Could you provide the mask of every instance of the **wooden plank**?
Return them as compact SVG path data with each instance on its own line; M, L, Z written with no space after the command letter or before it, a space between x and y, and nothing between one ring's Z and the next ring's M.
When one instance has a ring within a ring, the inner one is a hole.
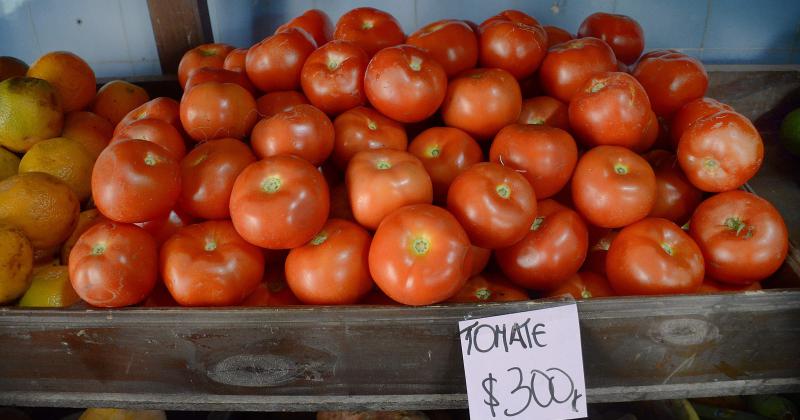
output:
M176 74L179 61L186 51L198 45L213 42L213 37L208 9L207 0L147 0L148 7L163 74Z

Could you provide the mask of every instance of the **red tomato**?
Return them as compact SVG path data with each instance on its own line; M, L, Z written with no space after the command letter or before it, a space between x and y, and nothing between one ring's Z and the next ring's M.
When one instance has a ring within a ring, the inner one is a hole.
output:
M585 223L576 212L552 200L543 200L538 203L538 213L532 224L530 224L523 238L509 247L495 250L495 255L502 271L515 283L526 288L536 290L551 290L560 286L578 271L586 258L588 246L588 231Z
M351 10L341 16L337 22L333 36L334 39L353 42L360 47L371 57L381 49L404 43L405 36L398 21L389 13L370 7L359 7Z
M487 19L480 25L479 29L483 29L484 27L488 26L497 21L508 21L525 24L530 26L539 25L539 21L527 14L518 10L508 9L510 10L505 10Z
M306 244L291 250L286 260L285 268L287 283L296 296L304 303L322 305L339 305L354 304L372 290L373 283L369 270L368 259L371 237L365 229L355 223L338 219L330 219L316 236Z
M441 64L448 77L453 77L465 70L476 67L478 59L478 41L476 35L467 23L463 21L451 19L444 19L424 26L409 36L406 43L417 47L428 52L430 56Z
M215 68L206 67L195 70L185 84L185 92L196 86L207 82L230 83L238 84L252 94L255 94L255 88L245 73L231 70L227 70L223 68Z
M697 121L686 130L680 140L677 153L680 165L692 184L703 191L716 192L732 190L740 187L759 171L764 157L764 146L759 132L747 118L733 111L722 111Z
M539 73L540 81L543 88L548 95L566 103L570 102L573 96L578 92L585 81L597 73L618 71L617 61L611 48L604 41L589 37L567 41L552 47L540 66Z
M240 305L250 307L269 307L282 306L301 305L302 303L294 294L288 286L283 278L283 270L273 269L271 273L269 269L265 273L265 280L259 284L255 291L248 296Z
M734 111L733 108L714 99L704 97L693 100L687 103L676 112L670 121L669 131L671 143L673 150L677 149L680 139L684 132L695 122L703 118L721 111Z
M641 143L650 122L650 104L646 93L636 79L626 73L616 72L597 73L587 79L582 86L573 96L569 106L570 126L578 138L589 147L600 145L612 145L633 148Z
M180 120L180 105L175 99L164 97L158 97L147 102L129 112L116 126L114 132L114 136L118 135L121 130L137 120L146 119L156 119L164 121L173 125L182 135L186 135Z
M246 55L249 49L243 48L238 48L229 52L224 61L223 66L224 69L238 72L245 73L245 65Z
M603 276L590 271L583 271L575 274L559 287L545 294L544 297L556 297L566 295L570 295L576 299L588 299L592 298L613 296L614 292L611 287L607 279Z
M333 125L328 117L320 110L312 105L301 104L293 107L287 111L280 112L267 119L263 119L256 124L251 134L251 145L256 155L261 158L285 154L291 154L302 158L317 166L321 165L333 151L335 134Z
M520 114L517 122L521 124L547 125L565 130L570 130L569 123L568 108L566 104L554 98L547 96L538 96L523 101Z
M282 111L287 111L296 105L303 104L308 104L309 102L303 93L295 91L278 91L268 93L258 98L256 102L258 114L263 118L268 118Z
M402 45L383 49L374 55L367 67L364 79L364 87L366 95L372 105L384 115L401 122L415 122L423 120L434 114L444 100L447 84L447 76L442 66L424 51L414 46Z
M232 138L224 138L201 143L188 154L181 162L181 192L179 200L180 207L193 216L205 219L224 219L230 216L229 205L232 188L236 178L247 166L256 161L256 158L247 145L240 141Z
M576 143L570 134L558 128L541 125L511 124L502 129L497 135L492 143L489 155L492 162L498 163L520 172L527 180L533 188L537 198L541 199L553 196L565 187L570 179L578 159L578 152Z
M159 247L182 227L195 223L195 219L190 215L184 211L178 205L167 214L149 221L134 223L152 235Z
M301 71L301 85L304 92L312 104L328 114L336 115L347 110L364 104L366 100L364 89L364 76L369 59L365 52L358 46L350 42L338 40L334 40L322 46L309 55Z
M647 216L653 208L656 198L656 181L654 172L646 160L628 149L617 146L598 146L584 154L578 161L571 184L573 200L577 210L591 223L600 227L615 228L628 225Z
M441 108L442 117L446 125L462 129L479 140L486 140L491 138L503 127L517 120L521 111L522 99L519 85L513 76L503 69L473 69L463 73L451 81L447 88L447 93Z
M365 107L356 107L341 114L334 120L335 138L333 160L339 168L347 168L349 160L357 153L364 150L387 148L396 150L405 151L408 144L407 134L402 124L388 118L376 111Z
M145 140L159 145L166 149L176 160L180 160L186 153L186 148L183 137L179 131L171 124L162 120L149 118L134 121L122 128L118 132L111 140L108 144L113 144L134 139Z
M227 54L235 48L227 44L215 43L213 44L203 44L191 49L184 54L179 63L178 70L178 80L182 88L185 87L187 81L194 71L204 67L222 68Z
M574 39L573 35L567 31L561 28L554 26L543 26L543 28L547 34L548 44L548 49L558 44Z
M241 139L249 135L258 118L255 101L248 91L237 84L209 82L193 88L185 93L180 104L180 119L189 136L196 141L204 141L228 137Z
M698 60L673 50L654 50L643 55L634 68L632 73L644 88L648 95L654 112L660 116L669 117L687 103L693 100L704 96L708 85L708 76L702 64Z
M492 250L484 248L478 247L473 245L471 246L472 260L473 264L470 273L473 276L480 274L487 266L490 260L492 254Z
M438 200L445 201L449 187L455 177L471 166L483 160L483 154L481 148L475 140L462 130L450 127L432 127L419 134L409 145L408 152L417 157L422 163L430 176L433 185L434 197Z
M469 237L452 215L442 208L426 204L403 207L391 213L380 225L375 234L369 250L369 266L372 277L381 290L392 299L406 305L428 305L446 300L454 295L462 288L470 274L472 266Z
M479 40L479 60L481 67L490 68L500 68L506 70L518 79L523 79L533 74L538 68L547 52L547 34L540 24L528 24L516 21L498 19L490 23L481 25Z
M94 306L105 307L120 307L132 305L143 301L154 288L157 277L157 247L153 238L146 232L137 226L111 222L104 222L91 227L77 241L69 256L69 276L72 286L81 299Z
M651 109L647 109L647 120L641 140L636 144L632 146L632 150L641 153L650 149L657 143L662 144L666 141L663 136L661 124L660 120Z
M617 237L618 231L611 230L596 240L590 242L590 247L584 264L581 270L587 270L603 276L605 279L606 273L606 258L608 250L616 235Z
M706 278L697 291L697 293L711 293L734 292L741 292L762 290L762 286L757 282L745 285L738 285L719 282L712 279Z
M209 221L182 228L163 245L160 252L160 263L162 276L171 295L181 306L225 306L238 305L255 290L261 281L264 271L264 258L260 249L244 240L236 231L230 221Z
M293 28L288 28L284 31L277 33L264 39L250 48L247 54L245 65L247 76L258 89L265 92L288 90L294 90L300 87L300 77L302 66L309 55L315 50L317 45L307 32L301 29Z
M646 218L622 229L612 243L607 255L607 274L609 282L616 293L620 295L650 295L692 293L698 289L704 278L704 260L700 249L693 239L678 226L668 220L657 218Z
M178 161L164 148L154 143L142 140L130 140L108 146L99 156L93 169L92 178L92 196L97 208L105 217L118 222L130 223L149 221L168 214L175 204L180 192L180 173Z
M359 152L349 162L346 173L346 180L351 207L354 217L363 226L373 231L389 213L403 206L414 204L431 203L433 194L431 180L420 160L408 152L385 148Z
M315 41L316 45L321 46L332 39L333 27L331 20L324 11L317 9L311 9L285 23L276 30L276 34L291 28L298 28L307 32Z
M630 17L618 14L612 14L597 12L587 17L582 23L578 31L578 37L593 37L598 38L606 42L611 47L619 61L629 65L634 63L640 56L644 48L644 33L639 23Z
M703 198L702 192L693 186L686 177L678 165L677 158L674 154L663 150L652 150L644 156L652 166L656 177L656 201L648 216L666 219L678 224L682 225L688 221L695 209L699 205Z
M346 183L342 182L330 188L330 218L336 218L351 221L355 221L350 205L349 196Z
M726 283L745 285L760 281L770 276L781 266L787 255L788 249L788 232L782 217L769 202L751 193L736 190L718 194L704 201L696 210L690 222L690 234L697 242L707 262L707 277Z
M528 293L523 289L510 282L501 275L493 274L483 274L470 277L464 285L454 296L447 300L448 303L474 303L497 302L526 301L530 299Z
M447 206L450 211L463 226L473 244L480 247L494 249L509 246L521 240L527 233L537 214L536 196L533 189L524 176L514 170L495 163L486 162L473 165L455 178L450 187L447 199Z

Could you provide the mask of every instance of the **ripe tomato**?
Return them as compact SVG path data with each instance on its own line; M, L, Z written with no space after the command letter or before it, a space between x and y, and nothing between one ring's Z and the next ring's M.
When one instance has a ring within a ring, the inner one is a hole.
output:
M431 203L433 194L431 180L420 160L410 153L384 148L373 150L367 150L357 153L349 162L346 173L346 180L351 207L354 217L363 226L373 231L389 213L403 206L414 204Z
M559 287L546 293L543 297L555 297L569 295L576 299L588 299L592 298L614 296L614 292L606 278L602 275L589 271L582 271L573 275L564 283Z
M578 31L578 37L593 37L598 38L606 42L611 47L619 61L629 65L634 63L640 56L644 48L644 34L642 29L638 22L628 16L617 14L613 14L598 12L587 17L582 23Z
M209 221L184 227L163 244L160 253L161 273L168 290L175 300L182 306L226 306L237 305L255 290L261 281L264 271L264 258L260 249L244 240L236 231L230 221Z
M503 127L517 120L521 111L522 99L519 84L511 74L501 69L473 69L463 73L451 81L447 88L447 93L441 108L442 117L446 125L462 129L479 140L486 140L491 138Z
M481 23L479 29L482 29L492 24L497 21L509 21L517 23L522 23L530 26L539 25L539 21L533 17L521 11L510 9L509 10L505 10L487 19Z
M108 146L99 156L93 169L92 178L92 196L97 208L105 217L118 222L131 223L152 220L169 213L175 204L180 192L180 173L178 161L164 148L154 143L142 140L130 140Z
M364 76L369 59L365 52L358 46L350 42L338 40L334 40L322 46L309 55L301 71L301 84L303 91L313 105L330 115L336 115L347 110L364 104L366 100L364 89Z
M224 69L238 72L245 73L245 65L246 55L249 49L243 48L236 48L238 49L231 50L226 57L223 64Z
M475 140L462 130L450 127L432 127L419 134L409 145L408 152L417 157L423 164L432 181L434 196L438 201L445 201L449 187L455 177L471 166L483 160L483 154L481 148Z
M586 260L582 268L583 271L590 271L605 277L606 275L606 256L611 244L619 231L609 230L603 235L595 239L592 238L592 226L589 226L590 230L590 245Z
M699 289L698 288L697 293L711 293L734 292L755 291L762 290L760 283L756 282L750 284L744 285L732 284L719 282L709 278L705 278Z
M762 164L764 155L764 146L759 132L747 118L733 111L722 111L697 121L686 130L680 140L677 153L680 165L691 183L703 191L716 192L732 190L740 187L756 174Z
M180 229L196 222L195 218L187 213L178 206L175 206L168 214L149 221L134 223L152 235L156 242L159 248L168 239Z
M316 44L309 34L303 30L295 28L288 28L284 31L277 33L264 39L250 48L246 56L245 67L247 76L258 89L265 92L288 90L296 90L300 85L300 76L302 67L306 59L316 48Z
M336 218L355 222L350 205L349 197L346 183L342 182L330 188L330 218Z
M480 274L469 278L462 288L452 297L446 301L449 303L474 303L497 302L524 301L531 299L526 291L510 282L501 275L497 274Z
M567 31L561 28L554 26L543 26L543 28L547 34L548 44L548 49L558 44L574 39L573 35Z
M693 293L698 289L704 278L704 259L700 249L693 239L678 226L668 220L657 218L646 218L622 229L612 243L607 255L607 274L609 282L616 293L620 295L647 295Z
M594 38L589 37L563 42L552 47L540 66L539 74L541 84L546 94L568 104L579 90L586 80L597 73L618 71L617 61L611 48L604 41Z
M647 113L647 121L641 140L636 144L632 146L632 150L641 153L650 150L653 146L657 144L661 145L667 143L660 120L652 110L648 108Z
M186 148L183 137L174 126L169 123L162 120L151 118L147 118L134 121L119 130L117 134L112 138L109 144L114 144L123 141L134 139L144 140L152 142L161 146L167 150L176 160L180 160L186 153Z
M386 48L375 54L368 64L364 78L364 87L366 95L372 105L384 115L401 122L417 122L425 119L434 114L444 100L447 84L447 76L442 66L424 51L414 46L402 45Z
M578 138L589 147L600 145L612 145L633 148L641 142L650 122L650 102L642 86L630 74L619 72L610 72L606 73L596 73L587 79L578 91L573 96L569 106L570 126Z
M654 50L643 55L637 63L631 74L641 83L648 95L654 112L660 116L669 117L687 103L693 100L704 96L708 85L708 76L701 62L691 57L673 50Z
M652 166L656 177L656 201L648 216L667 219L677 224L682 225L688 221L695 209L699 205L703 198L702 192L691 184L678 165L677 158L674 154L663 150L652 150L644 156Z
M244 72L240 72L218 68L204 67L194 71L187 81L184 88L186 92L195 86L208 82L229 83L235 83L248 90L251 94L255 94L255 88Z
M495 163L486 162L473 165L455 178L450 187L447 199L447 207L464 228L473 244L480 247L494 249L509 246L521 240L527 233L537 214L536 196L533 189L524 176L512 169Z
M258 114L263 118L268 118L282 111L287 111L296 105L303 104L308 104L309 102L303 93L295 91L278 91L268 93L258 98L256 103Z
M333 151L335 134L333 125L328 117L321 110L311 105L301 104L293 107L289 110L280 112L267 119L263 119L256 124L251 134L251 145L256 155L261 158L285 154L292 154L308 161L315 166L321 165Z
M400 208L387 216L376 231L369 250L369 268L374 281L384 293L397 302L407 305L427 305L443 301L455 295L463 286L469 276L472 265L470 249L471 245L466 233L453 216L442 208L426 204L420 204Z
M588 231L585 223L576 212L552 200L543 200L538 203L538 213L532 224L530 224L523 238L509 247L495 250L495 255L502 271L515 283L526 288L536 290L551 290L560 286L578 271L586 258L588 246Z
M348 163L355 154L364 150L387 148L396 150L405 151L408 144L407 134L402 124L384 116L375 110L364 107L356 107L341 114L333 121L335 132L335 141L333 155L333 160L338 167L343 169L347 168Z
M674 114L670 121L670 127L669 131L671 144L674 150L677 149L680 139L684 132L695 122L703 118L714 114L720 111L734 111L733 108L714 99L704 97L693 100L687 103Z
M121 130L137 120L146 119L156 119L164 121L172 125L183 135L186 135L180 120L180 105L175 99L164 97L159 97L149 101L138 107L130 111L116 126L114 130L114 136L118 135Z
M444 19L425 25L409 36L406 43L426 51L430 56L441 64L449 78L476 66L478 59L478 41L476 35L470 27L463 21L451 19Z
M404 43L405 36L398 21L389 13L370 7L359 7L351 10L341 16L337 22L333 36L334 39L353 42L360 47L371 57L381 49Z
M486 268L488 264L492 254L492 250L475 246L476 245L472 245L471 249L472 257L472 268L470 272L471 276L475 276L481 273Z
M275 33L283 32L289 28L298 28L307 32L315 41L316 45L321 46L332 39L333 26L331 21L327 14L323 11L318 9L310 9L279 27Z
M707 277L726 283L745 285L760 281L768 277L778 269L786 258L788 249L788 235L786 226L780 214L769 202L751 193L736 190L718 194L704 201L696 210L690 222L690 234L697 242L707 262Z
M203 44L191 49L184 54L179 63L178 70L178 80L182 88L185 87L188 80L194 71L204 67L222 68L225 60L228 53L234 49L232 46L220 43L214 43L210 44Z
M316 236L306 244L291 250L285 262L286 281L294 293L303 303L322 305L339 305L354 304L372 290L373 283L369 270L368 259L371 237L365 229L355 223L339 219L330 219Z
M247 166L256 161L256 158L247 145L240 141L232 138L224 138L201 143L195 148L180 162L181 170L181 191L179 199L180 207L193 216L205 219L224 219L230 216L229 205L232 188L236 178Z
M561 190L570 180L578 159L578 152L576 143L570 134L561 129L542 125L512 124L502 129L497 135L492 143L489 154L490 160L518 171L525 177L535 191L537 198L541 199L553 196Z
M482 24L480 28L479 45L479 59L481 67L490 68L500 68L506 70L519 80L532 75L538 68L547 52L547 34L540 24L528 24L517 21L498 19L487 24Z
M523 101L520 114L517 122L521 124L547 125L569 131L569 123L568 108L566 104L554 98L547 96L537 96Z
M258 118L255 101L248 91L237 84L209 82L193 88L185 93L180 104L180 119L189 136L196 141L204 141L228 137L241 139L249 135Z
M271 268L267 261L265 272L264 279L257 287L240 305L248 307L269 307L282 306L301 305L302 303L293 293L286 283L284 276L284 270L279 267Z
M578 161L571 184L573 200L577 210L591 223L600 227L615 228L628 225L645 217L649 214L656 200L656 181L654 172L646 160L628 149L617 146L598 146L584 154Z
M136 304L145 299L155 286L158 268L157 261L157 245L149 234L137 226L111 222L105 222L89 228L78 240L69 255L69 276L72 286L81 299L94 306L105 307L121 307Z

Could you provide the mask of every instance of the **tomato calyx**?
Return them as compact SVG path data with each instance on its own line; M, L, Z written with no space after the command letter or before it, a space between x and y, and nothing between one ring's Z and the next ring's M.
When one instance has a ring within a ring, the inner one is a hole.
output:
M217 242L213 239L209 238L207 238L204 246L204 250L207 252L211 252L217 249Z
M703 168L711 173L719 167L719 163L716 159L710 158L705 158L703 161Z
M368 119L367 122L367 126L369 130L373 131L377 130L378 127L376 122L370 119Z
M416 56L412 56L410 59L409 63L409 67L414 71L420 71L422 66L422 60L420 57Z
M95 256L99 256L104 254L106 250L106 245L102 243L98 243L93 246L91 250L91 255Z
M204 162L208 158L208 154L206 153L204 153L195 160L192 164L192 166L196 166Z
M149 152L145 155L144 159L144 163L148 166L154 166L158 163L158 159L155 155L150 152Z
M327 66L328 70L333 71L334 71L340 67L341 61L338 60L332 57L328 58Z
M534 231L538 230L540 228L544 221L544 217L542 216L537 216L531 226L531 230Z
M540 118L531 117L531 118L527 120L527 124L532 125L544 125L546 121Z
M671 245L664 242L660 243L660 246L664 251L667 255L672 256L674 255L674 249Z
M216 54L218 53L214 50L208 49L200 49L199 51L202 56L205 57L210 57L218 55Z
M586 288L582 288L580 294L581 298L588 299L593 297L592 293Z
M380 161L376 162L375 167L379 170L386 170L391 168L392 166L390 162L386 160L378 160Z
M438 157L441 153L441 149L439 145L433 145L427 149L426 154L429 157L434 158Z
M264 192L269 193L274 193L278 191L281 187L282 181L278 176L272 176L265 179L261 184L261 188Z
M482 301L486 301L490 299L492 296L492 291L487 288L483 287L478 289L477 289L474 294L477 299Z
M615 173L620 175L624 175L628 174L629 170L628 166L624 164L620 163L616 163L613 168Z
M418 237L413 239L411 243L411 249L412 253L418 256L422 256L427 254L430 249L430 241L423 237Z
M598 81L592 85L589 90L590 93L596 93L604 89L607 85L602 81Z
M725 220L724 225L727 229L735 233L735 236L739 237L742 232L745 232L743 239L750 239L753 235L753 225L748 225L741 219L737 217L730 217Z
M315 246L323 244L328 238L328 233L324 231L323 231L319 233L308 243Z
M361 27L362 30L368 30L373 28L374 26L374 22L370 20L367 20L362 22Z
M502 198L507 199L509 198L511 194L511 190L509 185L505 184L499 184L501 185L497 185L495 189L497 194Z

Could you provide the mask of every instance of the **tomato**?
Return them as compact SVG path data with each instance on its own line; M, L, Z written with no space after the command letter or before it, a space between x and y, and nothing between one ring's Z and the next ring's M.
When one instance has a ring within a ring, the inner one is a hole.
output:
M263 118L268 118L279 112L287 111L296 105L303 104L308 104L309 102L303 93L295 91L278 91L268 93L258 98L256 102L258 114Z
M364 89L364 76L369 59L365 52L358 46L350 42L338 40L334 40L324 45L310 54L301 71L301 84L303 91L313 105L330 115L336 115L347 110L364 104L366 100Z
M501 275L495 274L483 274L470 277L464 285L454 296L447 300L448 303L474 303L497 302L526 301L530 299L528 293L523 289L510 282Z
M371 239L370 234L362 227L352 222L339 219L330 219L316 236L306 244L291 250L286 260L285 268L287 283L296 296L305 304L332 305L354 304L372 290L373 283L369 270L368 258Z
M283 270L271 268L267 265L265 272L265 279L257 287L240 305L250 307L269 307L282 306L301 305L302 303L294 294L288 286L284 278Z
M145 300L141 304L142 307L176 307L180 306L170 294L163 282L157 282L153 290Z
M567 31L559 27L553 26L543 26L543 28L547 34L548 44L548 49L558 44L574 39L573 35Z
M408 144L407 134L402 124L384 116L375 110L364 107L356 107L341 114L334 120L335 138L333 160L339 168L345 169L353 156L357 153L364 150L387 148L396 150L405 151Z
M751 193L736 190L718 194L706 200L698 206L690 222L690 234L697 242L706 260L708 277L725 283L745 285L760 281L770 276L781 266L787 255L788 249L788 235L786 226L780 214L769 202Z
M78 239L69 256L69 276L72 286L81 299L94 306L105 307L121 307L136 304L145 299L155 286L158 271L156 242L147 232L136 226L122 223L104 222L90 228Z
M712 293L735 292L757 291L762 290L761 284L757 282L745 285L732 284L719 282L712 279L706 278L696 292L699 293Z
M359 152L349 162L346 173L346 180L351 209L355 218L362 226L374 230L389 213L403 206L414 204L431 203L433 194L431 180L421 161L411 154L407 152L385 148Z
M228 53L234 49L232 46L220 43L213 43L211 44L202 44L186 52L181 59L178 66L178 80L182 88L185 87L187 81L194 71L204 67L222 68L225 60Z
M479 29L482 29L492 24L497 21L508 21L525 24L530 26L539 25L539 21L533 17L521 11L510 9L509 10L505 10L487 19L481 23Z
M563 42L552 47L540 66L539 73L541 85L547 94L563 102L568 103L590 77L597 73L618 71L617 61L611 48L603 41L595 38L587 37Z
M386 48L375 54L368 64L364 78L364 87L366 95L372 105L384 115L401 122L415 122L423 120L434 114L444 100L447 84L447 76L442 66L424 51L414 46L402 45Z
M247 166L256 161L256 158L247 145L240 141L232 138L224 138L201 143L195 148L180 162L181 172L181 191L179 199L180 207L193 216L204 219L224 219L230 216L229 205L232 188L236 178Z
M576 143L570 134L558 128L541 125L511 124L502 129L496 136L491 146L489 154L490 160L520 172L527 180L533 188L537 198L541 199L553 196L567 184L571 177L578 159L578 152Z
M658 218L646 218L622 229L612 243L607 254L607 274L609 282L616 293L620 295L648 295L693 293L698 289L703 280L705 272L703 254L695 241L677 225L667 220Z
M306 243L321 229L328 217L330 203L328 186L322 174L312 165L303 159L290 155L281 155L263 159L251 164L241 172L234 183L231 194L230 207L231 218L236 229L247 242L269 249L290 249Z
M169 152L175 160L180 160L186 153L186 147L181 133L171 124L162 120L151 118L147 118L134 121L122 128L118 132L111 140L108 144L114 144L123 141L134 139L144 140L152 142L161 146Z
M317 9L310 9L279 27L275 33L283 32L289 28L298 28L307 32L315 41L316 45L321 46L332 39L333 27L331 20L324 11Z
M552 200L543 200L538 203L538 212L533 222L529 225L522 239L508 247L495 250L495 256L502 271L516 284L529 289L538 290L551 290L560 286L578 271L586 258L588 246L588 231L585 223L576 212Z
M446 125L462 129L479 140L486 140L491 138L503 127L517 120L520 114L522 103L522 98L519 85L513 76L503 69L473 69L465 72L452 80L447 87L447 93L441 107L442 116Z
M168 214L176 202L180 191L180 173L178 161L164 148L154 143L142 140L130 140L108 146L100 155L95 164L92 175L92 196L97 208L105 217L118 222L131 223L148 221Z
M518 123L523 124L546 125L566 130L570 130L569 123L568 108L566 104L554 98L546 96L537 96L523 101L520 114L517 120Z
M590 233L590 247L585 261L582 270L590 271L605 277L606 275L606 258L608 250L613 240L617 235L619 231L610 230L605 234L593 241ZM591 225L590 228L591 233Z
M521 240L527 233L537 214L536 196L533 189L524 176L514 170L495 163L486 162L473 165L455 178L450 187L447 199L447 208L463 226L473 244L480 247L494 249L509 246Z
M656 198L656 181L654 172L646 160L628 149L617 146L598 146L584 154L578 161L571 184L573 200L577 210L591 223L600 227L615 228L628 225L647 216L653 208Z
M371 7L359 7L351 10L342 15L337 22L333 36L334 39L353 42L360 47L371 57L382 49L404 43L405 36L399 23L391 14Z
M759 132L747 118L733 111L722 111L696 121L683 134L679 143L677 153L680 166L692 184L703 191L716 192L732 190L740 187L759 171L764 157L764 146Z
M472 265L469 239L465 231L451 214L442 208L426 204L420 204L403 207L393 212L383 220L374 235L369 252L369 268L374 281L383 292L393 300L406 305L428 305L446 300L453 296L462 288L470 274Z
M581 24L578 31L579 38L588 37L598 38L606 42L612 49L619 61L629 65L634 63L640 56L644 48L644 34L642 29L638 22L630 17L625 15L597 12L587 17Z
M481 67L490 68L500 68L506 70L518 79L523 79L533 74L538 68L547 52L547 34L542 26L538 24L528 24L517 21L498 19L490 23L481 25L479 40L479 61Z
M246 55L249 49L243 48L236 48L238 49L231 50L226 57L223 64L224 69L238 72L245 73L245 65Z
M471 276L475 276L481 273L487 266L491 258L492 254L492 250L485 248L478 247L474 245L471 246L472 260L472 268L470 272Z
M248 91L237 84L209 82L193 88L185 93L180 104L180 119L189 136L196 141L205 141L219 138L232 137L241 139L249 135L258 118L255 101Z
M323 163L333 151L335 134L333 125L328 117L320 110L312 105L301 104L293 107L289 110L280 112L267 119L263 119L256 124L251 134L251 145L256 155L261 158L284 154L292 154L302 158L317 166Z
M465 70L476 67L478 59L478 41L476 35L467 23L463 21L451 19L444 19L425 25L409 36L406 43L417 47L427 52L430 56L441 64L449 78L455 76Z
M417 157L422 163L430 176L433 186L434 197L439 201L445 201L449 187L455 177L471 166L483 160L483 153L477 142L470 136L460 129L449 127L432 127L419 134L409 145L408 152Z
M336 218L351 221L355 221L350 205L349 196L346 183L342 182L330 188L330 218Z
M186 134L180 120L180 105L175 99L164 97L158 97L147 102L129 112L116 126L114 132L114 136L118 135L121 130L137 120L146 119L156 119L164 121L173 125L182 135Z
M195 223L196 219L178 206L176 206L167 214L148 221L134 223L152 235L159 247L182 227Z
M607 279L602 275L589 271L582 271L573 275L564 283L559 287L546 293L543 297L555 297L569 295L576 299L585 299L614 296L614 292L611 287Z
M672 153L662 150L652 150L644 156L651 165L655 173L657 190L655 203L649 214L650 217L657 217L666 219L678 224L682 225L688 221L695 209L699 205L703 198L702 192L691 184L678 165L677 157Z
M733 108L716 100L711 98L704 97L690 101L680 108L673 116L670 121L669 131L671 144L673 150L677 149L681 137L686 130L695 122L703 118L721 111L734 111Z
M265 92L288 90L296 90L300 85L300 77L302 66L309 55L316 49L317 45L307 32L301 29L293 28L288 28L284 31L277 33L264 39L250 48L246 56L245 67L247 76L258 89Z
M641 138L639 142L632 146L632 150L641 153L650 150L653 146L657 144L661 145L667 142L660 120L651 109L647 109L647 121Z
M637 63L632 73L644 88L648 95L654 112L660 116L669 117L687 103L693 100L704 96L708 86L708 76L701 62L691 57L673 50L654 50L643 55Z
M160 251L160 259L161 273L168 290L175 300L182 306L226 306L237 305L255 290L261 281L264 271L264 258L261 251L258 247L247 242L237 233L230 221L209 221L184 227L165 242Z
M245 73L231 70L227 70L223 68L216 68L204 67L193 72L191 77L187 81L184 88L187 91L196 86L207 82L230 83L235 83L248 90L251 94L255 94L255 88Z

